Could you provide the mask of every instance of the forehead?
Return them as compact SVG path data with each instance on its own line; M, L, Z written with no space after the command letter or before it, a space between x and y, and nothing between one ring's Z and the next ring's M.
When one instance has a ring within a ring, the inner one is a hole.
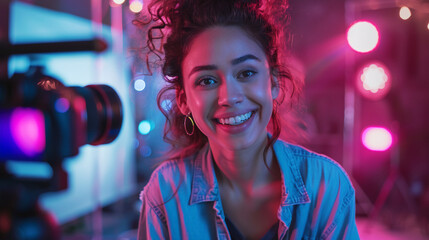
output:
M232 60L245 55L250 54L254 55L265 62L266 62L266 57L264 52L257 42L252 38L241 28L237 26L216 26L207 29L194 38L189 47L189 51L182 64L183 73L186 74L193 66L202 65L221 65L229 63Z

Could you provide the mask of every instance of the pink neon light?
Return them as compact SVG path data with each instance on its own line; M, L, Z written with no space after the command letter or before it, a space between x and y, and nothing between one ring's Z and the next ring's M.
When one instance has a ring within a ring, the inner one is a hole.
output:
M391 83L390 74L388 68L383 64L379 62L370 62L361 69L356 80L357 88L362 95L370 99L377 100L382 98L389 92L391 87Z
M364 146L370 150L375 151L385 151L389 149L392 145L393 140L392 139L392 135L390 131L385 128L381 127L368 127L363 131L362 136L362 142Z
M377 93L381 89L385 88L388 77L383 68L378 66L375 64L371 64L370 66L365 68L361 76L361 79L363 86L364 89L369 91L373 93Z
M362 53L366 53L371 51L375 49L378 44L379 40L379 34L377 29L372 23L365 21L358 21L350 26L347 33L347 39L349 44L352 49L358 52Z
M43 113L38 110L26 108L18 108L13 111L11 118L11 128L12 136L16 144L21 150L25 154L30 157L32 157L44 151L46 142L45 137L45 125Z

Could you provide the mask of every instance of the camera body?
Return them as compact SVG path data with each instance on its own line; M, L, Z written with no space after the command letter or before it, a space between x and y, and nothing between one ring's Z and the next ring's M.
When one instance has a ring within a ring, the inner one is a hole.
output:
M44 66L32 65L26 72L16 73L10 78L0 79L0 216L2 220L2 227L0 231L0 239L60 239L60 228L50 213L42 208L39 203L39 196L43 193L68 189L68 175L63 166L63 160L67 157L78 155L80 147L86 144L97 145L110 143L116 139L120 132L123 120L123 107L120 97L113 88L107 85L90 85L83 87L74 86L68 87L56 78L44 74ZM66 42L35 44L14 45L12 50L33 49L39 50L71 51L103 51L107 45L103 42L101 50L96 47L101 40L90 41ZM8 163L16 161L39 162L47 163L50 167L52 174L46 178L24 177L16 175L8 167ZM9 44L0 44L2 49ZM6 57L14 54L7 52ZM21 55L26 51L18 51Z
M9 79L1 81L0 90L0 127L4 133L0 138L0 159L4 161L10 159L14 160L43 161L51 162L78 154L79 147L86 144L98 145L112 142L119 134L123 118L121 101L117 93L110 87L106 85L90 85L83 87L66 87L60 81L53 77L45 75L41 66L31 66L26 73L16 73Z

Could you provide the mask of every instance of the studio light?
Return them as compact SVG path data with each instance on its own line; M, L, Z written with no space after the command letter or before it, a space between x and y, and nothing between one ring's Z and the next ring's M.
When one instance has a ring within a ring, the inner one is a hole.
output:
M131 2L130 0L130 4L129 7L130 11L134 12L135 13L139 13L143 8L143 4L142 0L132 0Z
M373 126L365 129L362 133L362 142L365 147L370 150L375 151L385 151L389 149L392 145L393 139L392 141L392 136L391 132L387 129L383 127L377 127Z
M378 44L379 40L379 34L377 29L372 23L365 21L359 21L353 24L352 24L347 33L347 37L348 43L352 49L358 52L362 53L366 53L371 51L375 49Z
M406 20L410 18L411 16L411 12L409 8L405 6L404 6L400 8L399 15L401 19Z
M378 62L372 62L374 63L369 63L364 66L358 73L356 80L356 85L359 92L365 97L373 100L377 100L383 98L389 91L391 86L391 82L390 75L388 68L383 64Z

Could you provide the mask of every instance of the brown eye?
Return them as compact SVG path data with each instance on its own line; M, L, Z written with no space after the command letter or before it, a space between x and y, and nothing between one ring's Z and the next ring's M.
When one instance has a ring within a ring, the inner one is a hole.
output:
M254 75L255 73L256 75L256 72L251 70L247 70L243 71L239 73L237 78L241 79L242 78L248 78Z
M200 80L198 84L202 86L210 86L216 83L216 81L212 78L204 78L200 79Z

